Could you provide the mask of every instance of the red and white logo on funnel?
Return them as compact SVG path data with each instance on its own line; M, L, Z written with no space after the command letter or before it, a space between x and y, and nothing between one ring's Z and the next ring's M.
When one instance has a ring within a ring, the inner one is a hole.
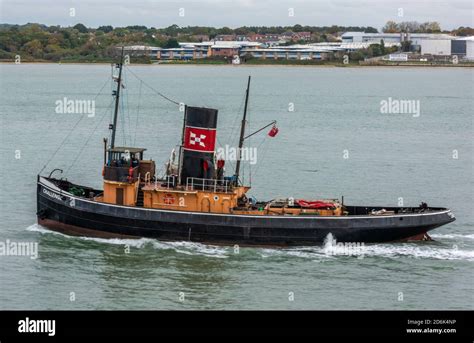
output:
M202 134L198 135L195 133L191 131L190 134L190 139L189 143L190 145L194 145L198 144L203 147L206 147L205 142L206 135Z
M215 129L211 129L191 127L186 127L185 132L185 141L184 148L190 150L200 151L205 152L213 152L215 147L215 143L216 131Z

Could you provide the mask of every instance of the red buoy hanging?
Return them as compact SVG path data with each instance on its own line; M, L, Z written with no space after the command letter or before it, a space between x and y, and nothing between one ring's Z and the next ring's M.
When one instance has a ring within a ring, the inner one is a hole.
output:
M274 137L278 134L279 130L276 126L277 125L273 125L273 127L271 129L268 133L268 134L270 137Z

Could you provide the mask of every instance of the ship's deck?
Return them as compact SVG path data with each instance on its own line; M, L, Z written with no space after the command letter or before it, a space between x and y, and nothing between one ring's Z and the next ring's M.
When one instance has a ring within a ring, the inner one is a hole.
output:
M435 212L443 211L447 208L435 207L430 207L425 204L424 206L412 207L371 206L357 206L343 205L343 216L363 216L372 215L377 216L400 215L408 215ZM65 179L45 178L46 179L54 184L59 188L75 196L94 200L100 199L103 192L102 190L76 184ZM291 215L291 208L298 208L298 206L289 207L290 211L281 211L276 208L270 207L271 211L268 213L263 213L257 210L272 202L268 201L266 202L257 202L251 209L236 208L234 212L237 214L252 214L259 215L264 214L287 215ZM158 189L171 191L173 190L165 185L158 184ZM148 186L151 190L156 186L152 184ZM311 215L311 213L301 213L301 215ZM196 190L187 192L197 192ZM178 191L182 192L184 189Z

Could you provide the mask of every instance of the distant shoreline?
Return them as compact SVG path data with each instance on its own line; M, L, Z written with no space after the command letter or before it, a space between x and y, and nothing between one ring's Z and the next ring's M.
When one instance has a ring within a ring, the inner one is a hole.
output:
M242 67L302 67L329 68L372 68L376 67L395 68L415 68L419 67L424 68L470 68L474 67L474 63L442 64L403 63L393 64L361 64L351 63L347 64L337 63L305 64L294 63L281 63L281 64L273 62L267 63L262 62L258 63L243 63L238 65L234 65L229 63L195 63L191 62L185 63L132 63L129 65L138 66L146 66L150 67L165 66L203 66L226 67L231 67L235 68ZM26 61L19 64L32 65L97 65L109 65L113 62L82 62L78 61L70 62L31 61ZM15 65L15 61L6 61L4 60L0 62L1 65Z

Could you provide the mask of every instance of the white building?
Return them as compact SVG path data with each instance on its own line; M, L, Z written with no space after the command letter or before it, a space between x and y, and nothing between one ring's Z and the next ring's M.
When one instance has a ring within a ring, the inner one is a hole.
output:
M205 47L207 48L216 46L223 47L237 47L242 48L251 47L255 48L262 47L265 45L263 44L258 42L244 41L220 41L212 40L214 41L201 42L197 43L193 42L181 42L178 44L182 47Z
M446 42L457 38L456 37L443 33L376 33L354 32L346 32L341 35L341 39L343 43L360 43L379 44L383 41L386 46L389 43L398 43L400 44L404 41L410 41L411 43L412 49L417 51L421 49L423 42L432 41L443 41L445 42L433 43L425 43L425 49L432 51L444 52L448 51ZM450 48L449 50L448 55L450 54Z
M463 58L467 60L473 61L474 59L474 36L469 36L471 37L466 37L460 38L454 41L453 42L452 49L452 53L458 55Z
M255 58L259 58L266 59L270 58L277 59L292 59L303 60L324 59L327 54L341 51L342 52L352 52L361 49L367 48L374 43L362 42L351 43L331 42L326 42L322 43L298 44L287 46L280 46L264 48L257 48L249 47L241 49L241 56L251 55ZM392 42L386 44L387 47L395 46L399 46L401 43L390 43Z
M346 32L341 35L341 39L343 43L364 43L379 44L382 40L386 43L400 43L402 40L402 33L376 33L354 32Z
M453 37L453 39L421 40L421 53L425 54L442 56L455 55L461 58L470 60L474 60L474 36L469 37L465 37L459 38Z
M156 55L156 53L162 48L158 47L139 45L134 45L132 46L125 46L124 49L125 53L132 55L138 56L145 55ZM117 47L117 49L122 49L119 47Z
M456 37L446 34L418 33L375 33L353 32L346 32L340 36L343 43L352 43L363 42L375 44L380 44L383 39L385 44L390 43L400 43L405 40L410 41L412 45L416 46L420 46L422 41L427 40L451 39L455 39Z
M434 40L424 39L426 40L421 40L420 44L421 48L421 54L438 55L451 55L451 44L452 40L444 39L438 39Z
M474 37L471 36L469 40L466 40L466 59L470 60L474 60Z

